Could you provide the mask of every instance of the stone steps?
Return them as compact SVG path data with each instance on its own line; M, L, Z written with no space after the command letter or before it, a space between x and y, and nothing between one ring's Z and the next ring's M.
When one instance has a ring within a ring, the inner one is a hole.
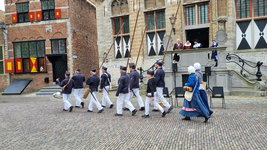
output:
M61 87L57 85L52 85L54 86L47 87L43 87L40 91L35 94L37 95L52 95L56 92L62 91L62 88Z

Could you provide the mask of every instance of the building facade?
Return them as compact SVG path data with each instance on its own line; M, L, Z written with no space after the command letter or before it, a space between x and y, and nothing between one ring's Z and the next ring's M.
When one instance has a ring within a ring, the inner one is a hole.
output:
M9 59L6 55L6 62L12 62L12 70L10 74L10 78L11 82L17 79L31 79L32 81L24 91L34 91L47 86L51 86L58 77L62 81L64 78L65 71L69 71L72 76L76 68L77 69L81 69L81 73L88 77L91 67L98 67L97 29L96 22L96 10L94 2L83 0L72 0L68 1L62 0L25 0L17 2L9 0L5 1L5 17L8 34L8 48Z
M98 36L99 63L102 63L104 57L112 43L122 24L125 24L115 43L104 64L112 70L113 77L113 83L117 83L118 76L114 76L118 73L119 65L126 65L128 53L132 47L130 63L135 63L137 58L142 37L147 22L148 27L145 33L145 39L142 47L137 66L147 69L152 66L156 60L163 59L164 43L164 36L170 35L172 39L171 46L175 43L176 39L180 39L183 44L188 40L193 44L193 40L197 38L204 47L210 47L212 40L216 40L221 47L227 47L227 53L236 53L242 58L256 62L261 61L267 65L267 47L266 43L267 39L267 24L267 2L264 0L165 0L100 0L96 0L97 14ZM130 46L133 35L138 10L140 10L133 42ZM171 18L175 17L176 11L179 6L177 18L173 29L171 22ZM227 64L228 69L238 70L237 65L231 64ZM267 69L261 71L267 73ZM172 36L170 34L171 30L173 30Z

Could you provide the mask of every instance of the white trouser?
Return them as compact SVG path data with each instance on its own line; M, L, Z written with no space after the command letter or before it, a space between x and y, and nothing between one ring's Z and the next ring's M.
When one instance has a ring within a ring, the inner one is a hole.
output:
M104 106L106 106L106 101L110 106L112 103L108 95L109 86L105 86L103 89L103 93L102 104Z
M76 100L76 106L80 106L82 101L81 98L83 90L83 88L79 88L81 89L74 89L74 96Z
M139 88L134 88L133 88L131 93L130 91L130 97L129 101L132 101L132 99L134 95L134 93L136 97L139 105L140 107L144 107L144 104L142 99L139 93Z
M64 109L67 110L72 106L69 101L69 98L70 94L63 94L63 95Z
M145 106L145 115L149 115L149 105L151 102L152 101L155 109L159 109L161 112L162 114L164 111L164 110L158 103L157 101L156 103L155 97L153 102L152 99L152 97L146 97ZM156 91L154 94L154 97L156 96ZM148 93L148 95L151 95L151 93Z
M156 99L157 99L156 102L160 102L161 101L164 106L165 106L168 110L171 106L164 97L163 94L163 87L156 87L157 96ZM154 105L154 109L158 109L155 107Z
M96 95L97 92L95 91L93 92L91 92L91 98L88 108L88 110L93 111L93 108L94 104L97 106L98 110L104 109L103 108L98 101Z
M131 109L129 110L132 111L135 109L132 104L129 100L128 97L129 99L129 93L124 93L126 94L120 93L117 100L117 112L118 114L122 114L122 107L123 103L125 103L127 108Z

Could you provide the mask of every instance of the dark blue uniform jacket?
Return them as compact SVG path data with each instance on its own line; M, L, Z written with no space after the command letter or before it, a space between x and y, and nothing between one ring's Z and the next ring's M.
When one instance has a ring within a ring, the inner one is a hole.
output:
M132 90L134 88L139 88L139 73L135 70L133 70L130 74L130 90Z
M108 73L106 72L101 75L101 80L100 89L102 89L106 86L107 86L111 85L109 83L111 80L111 75Z
M127 88L129 88L129 84L130 78L126 73L127 72L123 72L121 75L121 76L118 82L118 86L116 94L116 96L119 96L119 93L123 93L124 94L129 93L129 89Z
M85 78L83 74L79 73L75 74L72 78L74 81L74 89L78 89L83 88L83 83L85 80Z
M62 88L62 93L65 94L71 94L72 90L72 89L74 86L74 81L71 79L69 83L69 84L65 87L64 92ZM65 86L68 82L70 77L65 78L61 83L60 80L57 84L61 87Z
M89 89L90 88L92 92L97 91L98 91L99 81L100 83L100 78L95 74L90 76L89 76L86 82L87 85L89 85Z
M160 69L157 69L155 76L156 83L156 87L165 87L165 83L164 78L165 78L165 74L164 70L161 69L163 68L158 68Z
M151 93L151 96L154 97L154 95L155 97L154 92L156 92L156 86L155 82L156 84L155 78L150 78L152 79L149 79L147 84L147 88L146 92L149 93Z

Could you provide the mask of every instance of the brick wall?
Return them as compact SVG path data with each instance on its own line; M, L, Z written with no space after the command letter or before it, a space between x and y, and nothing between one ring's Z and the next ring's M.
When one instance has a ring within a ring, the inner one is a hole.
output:
M97 33L96 18L95 13L96 15L96 9L90 4L84 0L71 0L70 3L70 19L71 27L72 39L71 37L72 43L72 55L78 56L77 57L77 59L73 59L73 71L76 69L81 69L81 73L82 73L87 77L89 76L91 67L92 68L98 68L98 56L97 37ZM74 33L74 30L76 30L76 33Z

